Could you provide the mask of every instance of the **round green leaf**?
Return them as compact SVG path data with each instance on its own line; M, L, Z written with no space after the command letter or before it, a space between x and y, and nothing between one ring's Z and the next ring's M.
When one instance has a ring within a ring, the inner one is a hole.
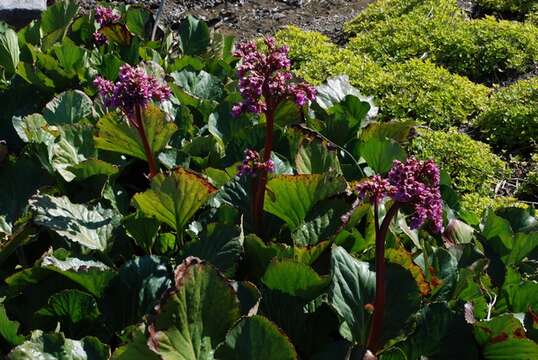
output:
M212 266L205 264L196 258L190 257L177 267L175 274L175 284L167 293L157 310L157 314L150 325L150 331L151 337L149 341L150 347L164 359L204 360L212 358L212 355L218 344L224 340L227 332L239 318L241 310L237 296L230 283L217 272Z
M283 360L290 360L299 359L293 346L286 336L280 331L276 325L263 316L255 315L255 316L244 318L233 328L229 332L224 343L217 349L216 358L224 360L256 360L269 358Z

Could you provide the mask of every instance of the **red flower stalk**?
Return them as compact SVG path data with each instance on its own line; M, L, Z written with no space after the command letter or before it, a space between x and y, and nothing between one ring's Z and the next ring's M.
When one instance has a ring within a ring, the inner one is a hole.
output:
M356 190L360 198L370 200L374 205L376 240L376 291L374 305L374 312L368 340L367 348L375 353L379 348L379 339L381 332L386 296L385 290L386 280L386 265L384 256L386 236L391 222L401 208L412 209L410 228L417 229L422 226L427 220L431 221L434 231L441 233L443 229L442 206L440 191L440 177L439 170L433 161L419 161L411 156L405 163L395 160L387 179L376 176L357 185ZM385 197L390 197L394 202L387 212L381 224L379 222L378 206Z
M302 82L292 82L293 77L290 71L291 63L288 57L288 47L277 47L274 39L269 37L264 39L267 51L263 52L258 49L256 43L252 42L243 43L238 45L234 55L242 59L237 71L239 79L239 90L244 100L232 108L232 115L237 116L244 112L260 114L264 112L266 120L266 131L263 157L260 162L267 164L270 160L273 142L274 114L279 104L288 99L293 99L298 106L302 107L310 100L314 99L316 94L314 87ZM255 231L259 234L262 226L263 207L268 168L264 167L257 170L258 174L254 188L252 211Z
M169 98L171 94L169 87L165 84L161 83L156 79L146 74L145 70L141 67L133 67L126 64L121 67L118 81L114 83L101 77L97 77L94 81L94 85L98 88L100 94L103 98L105 105L112 108L120 108L127 117L129 122L137 131L143 143L145 154L147 158L151 177L157 175L157 168L154 157L145 132L142 115L144 110L151 100L159 101L163 101Z

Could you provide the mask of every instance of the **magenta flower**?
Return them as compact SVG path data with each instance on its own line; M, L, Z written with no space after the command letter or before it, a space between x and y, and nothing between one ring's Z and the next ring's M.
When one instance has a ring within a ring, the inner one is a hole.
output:
M170 89L167 85L148 75L142 67L135 67L125 64L120 69L119 78L116 83L106 80L101 77L97 77L93 82L103 99L106 107L119 108L131 119L135 112L137 107L145 108L151 100L162 101L168 99L171 94Z
M274 172L274 162L270 159L265 162L262 161L258 152L253 150L248 149L244 151L245 157L241 165L238 166L238 175L241 176L245 175L250 176L255 176L260 171Z
M120 15L116 13L113 9L105 7L98 6L95 11L95 18L97 22L100 26L104 26L118 22L120 19Z
M356 185L356 190L361 200L368 198L373 202L378 204L382 201L385 196L394 192L394 188L390 184L388 180L382 178L381 176L375 175L370 179L363 181Z
M440 191L440 171L432 160L420 161L412 157L407 159L405 163L396 160L388 176L389 183L395 188L395 192L391 196L395 201L409 205L415 210L411 216L411 228L417 229L423 225L426 220L431 220L433 224L435 231L439 233L443 232L442 203Z
M265 38L266 52L260 51L254 42L247 42L238 45L234 54L242 59L237 71L239 79L239 90L244 100L232 108L232 115L237 116L244 112L259 113L265 112L268 108L268 101L274 107L283 100L292 98L298 106L304 106L309 100L313 100L316 95L315 88L303 82L291 82L293 77L290 71L291 62L288 56L288 47L277 47L273 38Z
M95 31L92 35L94 44L95 44L98 46L106 44L108 40L106 36L100 32L99 31Z
M432 160L420 161L411 156L405 163L395 160L393 166L388 175L387 180L377 176L360 183L356 186L356 191L361 199L370 198L370 201L380 203L384 197L388 196L401 205L405 205L413 210L411 217L410 227L414 229L418 229L429 219L432 223L435 231L439 233L443 232L443 221L442 212L443 208L439 186L440 186L440 175L439 170Z

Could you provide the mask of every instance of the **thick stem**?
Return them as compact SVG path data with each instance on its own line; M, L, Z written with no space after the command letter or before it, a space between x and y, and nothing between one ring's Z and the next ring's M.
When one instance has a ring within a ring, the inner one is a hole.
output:
M139 106L137 106L135 111L137 112L135 114L136 118L136 122L135 126L138 132L143 144L144 150L148 163L150 172L149 177L152 178L157 175L158 172L154 157L149 143L146 134L143 123L142 112Z
M367 349L371 350L375 354L377 351L379 346L378 342L382 327L386 297L385 287L386 277L386 266L384 254L385 250L385 240L389 227L390 223L400 208L400 203L394 203L386 214L380 227L379 222L378 208L377 203L374 206L375 217L376 239L375 251L376 249L375 259L376 281L376 288L374 304L374 311L368 340Z
M261 231L263 224L263 214L264 198L268 176L267 170L265 169L256 174L259 175L255 181L255 190L253 202L253 215L254 229L256 234L261 235ZM266 116L266 129L264 149L263 162L267 162L270 159L273 143L274 115L274 107L268 105L268 109L265 114Z

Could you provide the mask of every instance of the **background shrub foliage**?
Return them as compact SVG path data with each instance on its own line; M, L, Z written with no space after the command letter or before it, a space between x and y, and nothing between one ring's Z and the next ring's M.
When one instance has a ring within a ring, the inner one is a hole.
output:
M0 141L0 353L8 359L276 359L362 359L366 349L376 289L374 263L378 221L393 204L387 199L375 206L361 200L353 190L369 176L385 176L395 160L403 161L410 155L435 159L443 171L440 184L443 231L439 235L428 225L413 231L404 210L386 227L386 307L375 353L379 359L538 359L536 312L538 308L538 221L532 206L508 206L514 199L488 197L506 170L503 161L486 145L450 128L471 129L503 147L502 137L492 135L513 126L521 132L535 115L526 99L533 80L494 90L452 72L434 56L423 60L407 54L401 61L385 61L354 46L339 48L322 35L289 28L279 33L279 40L289 45L295 73L317 85L317 99L302 107L284 101L268 116L245 113L233 118L231 109L240 101L233 39L210 31L205 23L188 16L176 30L164 29L151 41L152 15L144 9L127 5L116 10L117 19L105 24L96 22L94 13L80 16L75 2L63 0L50 7L41 18L17 32L4 25L0 26ZM169 85L171 94L137 112L137 122L126 121L122 113L106 107L92 82L99 76L113 83L125 63ZM262 210L265 226L258 232L252 214L253 178L236 175L246 149L262 150L269 121L273 121L271 164ZM430 1L391 1L376 2L353 22L357 33L373 30L396 19L411 15ZM522 156L530 158L531 141L522 140ZM146 176L149 158L155 159L156 176ZM526 46L530 31L512 54ZM504 52L497 64L511 64ZM504 117L496 119L495 109L503 108ZM492 26L509 26L488 18Z

